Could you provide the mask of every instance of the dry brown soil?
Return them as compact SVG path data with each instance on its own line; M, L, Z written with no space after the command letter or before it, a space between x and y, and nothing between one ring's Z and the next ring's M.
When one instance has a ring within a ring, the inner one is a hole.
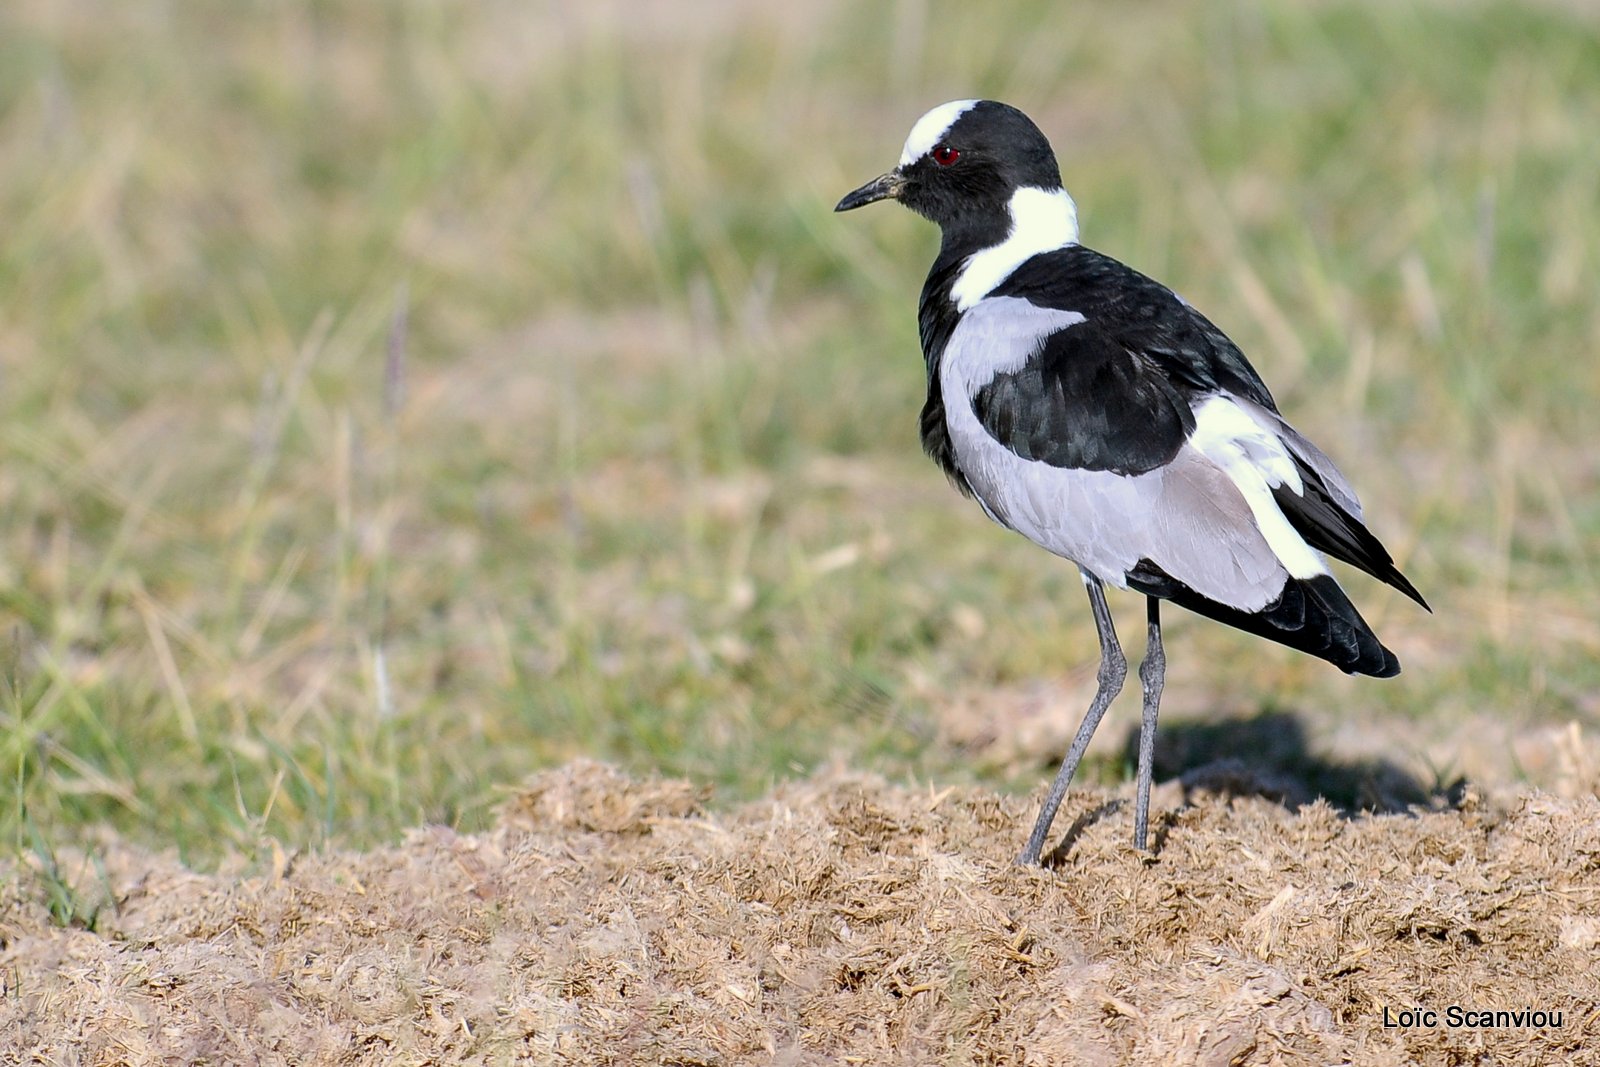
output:
M1069 797L1054 867L1040 871L1011 864L1033 802L976 788L910 789L840 772L793 784L735 810L707 810L704 793L681 781L634 781L601 764L579 763L531 780L484 836L421 828L396 848L274 857L255 871L198 875L174 860L108 841L85 885L109 892L93 931L51 922L34 870L7 870L0 905L0 1061L57 1064L239 1063L304 1064L582 1063L587 1064L1600 1063L1600 799L1526 791L1488 798L1468 790L1451 809L1349 818L1321 801L1295 810L1260 796L1168 783L1153 857L1130 849L1126 793L1081 792ZM1448 1009L1545 1011L1561 1024L1450 1027ZM1438 1012L1437 1026L1384 1027L1412 1007Z

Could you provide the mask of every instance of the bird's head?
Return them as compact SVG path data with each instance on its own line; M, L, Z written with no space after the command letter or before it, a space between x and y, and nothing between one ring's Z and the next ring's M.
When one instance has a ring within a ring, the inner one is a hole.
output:
M989 100L958 100L935 107L920 118L910 131L898 166L845 196L834 209L843 212L891 197L940 226L947 242L992 231L1003 237L1014 223L1013 200L1019 190L1038 190L1071 203L1064 195L1057 161L1045 136L1025 114L1009 105Z

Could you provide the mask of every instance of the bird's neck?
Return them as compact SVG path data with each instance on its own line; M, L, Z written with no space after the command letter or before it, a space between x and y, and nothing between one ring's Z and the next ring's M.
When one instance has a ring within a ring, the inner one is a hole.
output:
M1032 256L1078 243L1079 233L1076 204L1063 188L1020 187L1010 197L999 225L946 229L934 273L956 268L948 296L958 309L964 311L982 299L1018 267Z

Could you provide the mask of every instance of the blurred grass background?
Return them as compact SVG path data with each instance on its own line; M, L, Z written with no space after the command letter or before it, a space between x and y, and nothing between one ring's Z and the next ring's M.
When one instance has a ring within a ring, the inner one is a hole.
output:
M364 845L425 820L480 827L505 789L532 770L583 753L717 783L737 797L832 758L901 775L1035 787L1075 725L1093 678L1094 636L1074 569L989 526L919 453L914 426L923 388L914 306L936 231L895 207L834 217L836 197L891 165L914 118L944 99L985 94L1021 105L1054 139L1087 241L1182 290L1250 352L1290 418L1334 455L1363 494L1371 522L1437 609L1432 618L1361 579L1354 595L1407 668L1395 683L1349 680L1320 663L1172 611L1168 720L1293 708L1327 745L1374 748L1426 767L1549 784L1516 743L1524 731L1600 721L1600 16L1577 3L1274 3L782 5L751 0L593 4L189 0L155 4L12 0L0 8L0 617L6 688L0 711L0 829L8 841L73 839L103 824L199 858L273 841ZM1136 651L1134 600L1113 601Z

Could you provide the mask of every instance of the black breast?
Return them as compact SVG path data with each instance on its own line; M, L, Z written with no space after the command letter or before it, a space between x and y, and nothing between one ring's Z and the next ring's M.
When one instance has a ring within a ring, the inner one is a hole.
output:
M960 316L948 295L965 257L940 255L924 284L919 304L919 333L927 371L927 394L920 418L920 438L925 452L938 463L952 483L965 495L973 496L973 490L958 465L946 425L944 404L939 379L939 369L943 354Z

